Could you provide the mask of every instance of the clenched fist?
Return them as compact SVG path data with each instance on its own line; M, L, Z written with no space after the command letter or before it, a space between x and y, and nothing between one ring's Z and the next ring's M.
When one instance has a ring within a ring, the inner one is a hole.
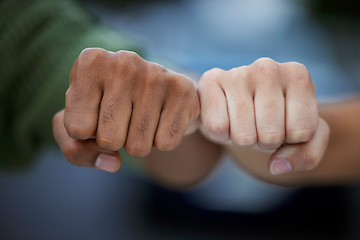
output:
M329 136L329 129L326 123L319 117L317 101L315 95L315 88L307 70L303 65L294 62L284 63L279 63L267 58L262 58L247 66L243 66L226 71L219 69L213 69L205 73L201 78L198 89L201 102L201 120L203 125L202 129L207 138L217 143L231 143L236 146L247 147L255 145L259 148L265 150L276 150L272 155L269 162L270 172L275 175L296 170L310 170L317 166L325 152Z
M184 76L170 71L159 65L144 60L135 53L126 51L111 52L101 49L85 49L79 56L71 70L70 79L70 85L66 95L65 109L56 114L53 120L53 130L55 138L68 161L74 165L92 167L112 172L118 171L120 164L120 157L117 151L123 147L129 155L143 157L150 153L153 146L161 150L172 150L178 146L187 130L196 129L191 125L200 113L199 99L194 83Z

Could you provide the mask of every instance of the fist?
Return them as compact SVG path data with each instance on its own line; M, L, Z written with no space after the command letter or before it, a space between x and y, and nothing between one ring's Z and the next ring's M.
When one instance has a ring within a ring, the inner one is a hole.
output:
M250 65L236 68L226 71L218 69L213 69L205 73L202 77L199 84L199 93L202 107L201 112L202 129L205 135L212 141L223 143L231 143L235 145L244 147L255 146L263 150L276 150L269 162L271 173L278 174L294 170L309 170L315 167L320 161L327 145L329 132L325 122L320 120L321 127L319 127L319 120L318 105L315 95L315 88L307 70L303 65L295 62L279 63L267 58L261 58Z
M180 143L185 132L200 113L199 99L193 82L184 76L170 71L159 65L144 60L135 53L126 51L110 52L100 49L85 49L79 56L71 71L69 88L66 93L65 110L56 115L53 122L54 135L66 158L75 165L95 167L105 170L115 171L119 168L120 157L116 151L123 148L129 155L143 157L149 154L153 146L166 151L174 149Z

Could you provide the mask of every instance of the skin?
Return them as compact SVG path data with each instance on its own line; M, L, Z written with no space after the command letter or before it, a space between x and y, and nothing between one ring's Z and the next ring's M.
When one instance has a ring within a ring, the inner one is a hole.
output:
M214 69L204 73L197 87L191 80L184 76L167 70L161 66L144 60L134 53L123 51L114 53L99 49L86 49L80 54L73 67L70 76L70 85L66 95L65 109L57 113L53 119L53 130L55 139L69 162L78 166L91 167L115 173L120 168L121 160L118 150L122 148L130 155L143 158L142 165L153 179L165 186L179 188L187 187L197 183L206 177L216 165L222 152L227 151L231 153L236 161L261 179L277 184L294 185L337 181L337 182L353 180L359 173L350 165L360 155L353 142L343 140L349 137L343 134L360 133L351 128L358 129L359 115L349 124L347 118L341 119L349 125L348 132L339 131L337 127L343 124L337 117L346 114L354 114L354 110L360 113L360 104L347 108L343 106L320 108L321 118L315 96L315 89L306 68L298 63L279 63L267 58L262 58L247 66L243 66L226 71L219 69ZM338 159L342 154L336 150L347 151L346 166L341 169ZM353 171L352 178L343 173L344 168ZM334 129L333 134L329 136L329 127Z
M193 82L183 75L172 72L157 64L146 61L133 52L121 51L115 53L96 48L86 49L80 54L71 71L69 88L66 93L65 109L57 113L53 119L53 134L67 160L73 165L87 167L91 167L110 172L117 172L122 162L118 150L122 148L131 156L146 158L144 166L153 178L167 186L183 187L196 183L206 176L217 161L221 150L219 146L206 140L198 133L194 133L199 126L200 104L196 88ZM183 137L190 134L192 135L180 145ZM195 150L201 148L201 153Z
M360 128L359 124L360 120L360 98L353 99L333 104L328 104L320 106L320 116L326 120L331 131L328 146L322 159L319 163L315 157L315 161L306 161L310 166L316 166L310 171L291 172L286 174L274 176L268 171L268 159L272 157L269 153L260 152L250 149L238 148L231 146L227 149L233 154L237 162L251 172L256 176L265 181L276 184L292 186L305 185L331 185L356 184L360 179ZM300 147L289 156L293 159L304 160L302 149Z
M296 62L278 63L268 58L262 58L247 66L243 66L226 71L219 69L213 69L205 73L199 82L199 92L202 106L201 113L204 134L211 140L224 145L226 150L233 154L236 160L250 169L257 176L272 182L277 178L271 176L291 172L312 170L319 164L325 152L329 136L329 128L327 124L319 115L318 106L315 94L315 89L306 67Z

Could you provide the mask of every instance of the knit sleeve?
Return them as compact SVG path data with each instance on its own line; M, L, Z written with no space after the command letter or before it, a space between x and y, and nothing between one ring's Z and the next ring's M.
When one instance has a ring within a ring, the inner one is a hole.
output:
M17 168L27 166L32 160L34 152L44 143L53 142L51 127L51 120L54 113L63 108L65 92L68 87L70 69L76 58L83 49L89 47L100 47L113 51L124 49L140 52L138 46L122 34L97 24L94 18L72 0L5 0L0 2L0 127L0 168Z

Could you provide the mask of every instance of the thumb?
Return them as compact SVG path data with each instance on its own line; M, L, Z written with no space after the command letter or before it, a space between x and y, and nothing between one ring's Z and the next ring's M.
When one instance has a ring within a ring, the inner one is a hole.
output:
M289 172L296 171L305 171L314 169L318 165L322 159L326 150L328 143L330 131L328 124L324 120L320 118L318 128L313 138L308 142L296 144L285 144L272 154L269 161L269 165L270 171L273 175L277 175Z
M52 122L53 127L53 131L54 137L64 155L68 161L72 164L77 166L90 167L110 172L116 172L120 167L121 163L121 159L119 154L116 150L115 152L103 150L97 145L95 140L79 140L72 138L68 135L66 130L64 126L64 109L55 115Z

